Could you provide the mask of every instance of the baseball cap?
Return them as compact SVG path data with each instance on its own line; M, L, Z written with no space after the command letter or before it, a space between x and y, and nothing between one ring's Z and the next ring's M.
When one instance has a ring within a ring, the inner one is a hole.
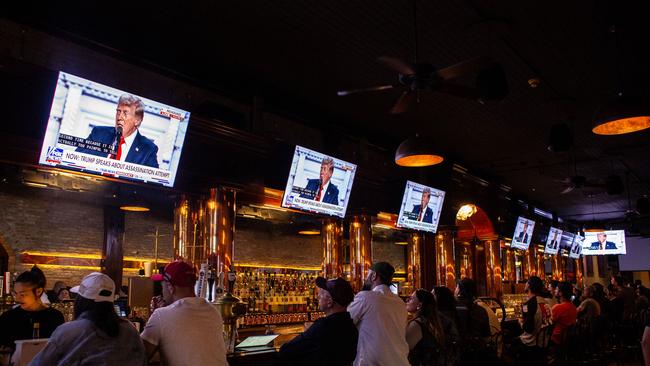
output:
M347 306L353 301L354 297L353 291L349 282L341 278L330 279L328 280L322 277L317 277L315 281L316 285L320 288L327 290L330 294L335 302L342 306Z
M384 280L384 282L388 282L392 280L395 270L393 266L390 263L386 262L376 262L371 266L371 270L375 272L380 278Z
M98 272L93 272L82 279L80 285L71 288L70 291L88 299L98 302L114 302L115 294L115 282L108 276Z
M164 269L162 274L154 274L151 278L155 281L161 281L165 279L173 285L181 287L193 287L197 279L195 271L193 267L187 263L180 261L176 261L168 264Z

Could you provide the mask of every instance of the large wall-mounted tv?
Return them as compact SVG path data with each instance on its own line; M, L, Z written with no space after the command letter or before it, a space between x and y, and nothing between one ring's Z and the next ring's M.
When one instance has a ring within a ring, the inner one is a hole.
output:
M396 226L403 228L407 228L436 233L445 195L446 192L414 182L407 181L405 190Z
M517 222L512 240L511 247L515 249L527 250L529 246L532 239L533 232L535 224L535 221L520 216L517 221Z
M296 147L282 203L283 207L291 208L340 217L344 217L346 211L357 165L299 146Z
M626 254L625 231L623 230L607 230L609 231L595 232L585 232L585 239L582 247L583 255L599 255L622 254Z
M40 164L112 177L162 185L169 187L173 186L177 170L190 116L189 112L64 72L59 72L58 78L39 160Z
M563 231L554 227L551 227L547 238L544 253L553 255L558 253L559 248L562 237L562 233Z

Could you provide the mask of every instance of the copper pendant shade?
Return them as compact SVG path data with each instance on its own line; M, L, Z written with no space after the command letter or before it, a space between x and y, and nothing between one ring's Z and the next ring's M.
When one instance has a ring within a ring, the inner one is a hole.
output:
M444 161L444 159L441 155L437 154L433 148L431 141L420 136L416 135L415 137L407 139L400 144L395 153L395 161L397 165L408 167L422 167L435 165Z
M637 99L631 98L620 98L604 105L597 110L594 117L594 124L591 132L600 135L617 135L635 132L650 128L650 109L647 103Z

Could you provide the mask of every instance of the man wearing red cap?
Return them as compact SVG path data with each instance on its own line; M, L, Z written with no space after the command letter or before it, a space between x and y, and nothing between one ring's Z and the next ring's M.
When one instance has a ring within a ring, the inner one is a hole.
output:
M167 306L155 310L147 323L141 336L149 358L159 351L165 365L174 366L199 365L227 365L225 345L223 337L223 322L220 313L203 298L196 297L194 290L196 276L194 268L185 262L176 261L171 263L166 266L162 275L158 275L153 278L162 282L163 298Z

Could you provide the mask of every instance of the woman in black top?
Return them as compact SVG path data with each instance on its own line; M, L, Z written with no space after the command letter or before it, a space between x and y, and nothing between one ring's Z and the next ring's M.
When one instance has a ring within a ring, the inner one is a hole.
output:
M410 351L408 357L408 359L411 365L435 365L441 354L441 350L445 344L445 337L441 323L437 311L437 307L435 298L432 293L422 289L417 289L409 298L406 305L407 311L413 315L413 319L407 324L406 336Z
M32 270L24 272L16 278L14 285L13 294L15 300L19 306L3 313L0 317L0 349L8 350L12 353L15 349L15 341L18 340L38 338L48 338L58 326L64 323L64 318L61 312L52 308L45 306L41 300L45 285L45 277L42 272L38 267L34 266Z

